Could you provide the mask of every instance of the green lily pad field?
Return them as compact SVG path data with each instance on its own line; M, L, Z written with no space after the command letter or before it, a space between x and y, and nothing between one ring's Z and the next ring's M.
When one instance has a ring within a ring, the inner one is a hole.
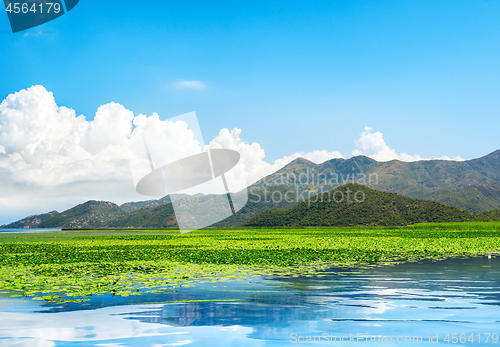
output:
M219 229L202 230L181 235L178 231L154 230L98 230L33 233L0 233L0 291L3 295L57 302L74 302L88 300L89 296L102 294L123 295L139 295L145 292L162 292L203 282L216 282L236 280L250 280L255 276L312 276L333 267L375 266L427 259L439 260L450 257L494 256L500 254L500 223L450 223L441 225L434 224L402 228L313 228L291 229Z

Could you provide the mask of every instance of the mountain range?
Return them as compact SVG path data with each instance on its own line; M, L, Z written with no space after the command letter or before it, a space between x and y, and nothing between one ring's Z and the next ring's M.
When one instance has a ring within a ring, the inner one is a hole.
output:
M255 183L251 188L259 189L265 186L283 184L295 187L301 193L321 193L321 186L324 191L349 183L359 183L376 190L401 194L409 197L435 201L454 206L470 212L479 212L500 209L500 149L481 158L465 161L429 160L413 162L404 162L397 160L385 162L379 162L364 156L358 156L348 159L333 159L320 164L316 164L301 158L297 159L281 169Z
M460 162L455 161L435 160L412 162L403 162L396 160L385 162L378 162L365 156L358 156L348 159L333 159L320 164L316 164L305 159L298 158L279 170L248 187L249 200L245 207L229 218L213 225L215 227L227 227L245 225L261 225L264 219L276 223L288 208L295 213L303 208L304 202L338 187L355 184L371 189L364 193L369 195L373 218L395 222L411 222L419 219L432 221L431 215L399 219L394 216L388 219L386 215L387 210L375 209L376 205L384 205L379 194L371 191L399 194L398 201L406 197L426 202L420 211L447 211L453 215L459 216L458 210L464 210L463 218L480 218L475 214L487 211L492 219L500 208L500 149L481 158ZM60 213L56 211L28 217L1 227L6 228L60 227L65 228L144 227L177 227L171 201L183 199L188 203L197 199L210 199L210 196L187 196L183 194L174 194L160 199L126 203L120 206L110 202L89 201ZM291 225L299 225L308 220L295 216ZM266 199L274 193L277 197L288 193L288 199ZM325 221L326 225L336 225L333 221ZM414 200L402 204L416 204ZM353 219L345 223L351 224L357 221ZM411 212L401 210L403 214ZM457 209L446 209L453 206ZM338 209L339 205L331 206Z
M338 187L331 191L315 196L288 209L270 209L256 215L244 222L243 226L255 227L284 226L288 227L307 226L404 226L417 223L438 222L489 221L496 220L497 216L489 215L485 212L477 214L468 212L452 206L442 204L432 201L410 198L399 194L377 191L362 185L352 183Z

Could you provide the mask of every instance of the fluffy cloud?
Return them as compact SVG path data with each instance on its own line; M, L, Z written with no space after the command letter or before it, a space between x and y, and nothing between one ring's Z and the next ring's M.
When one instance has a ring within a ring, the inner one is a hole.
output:
M409 162L424 160L431 160L427 158L423 158L419 155L412 155L405 153L398 154L395 149L390 148L385 142L383 135L380 131L372 132L373 129L369 127L365 127L360 137L355 142L357 149L352 152L353 156L360 155L366 155L378 161L382 161L399 160ZM458 156L451 158L446 156L439 158L434 159L447 160L463 161L464 159Z
M186 114L175 119L162 121L156 113L151 116L139 115L133 119L134 129L128 136L130 167L135 185L141 178L151 172L151 164L155 168L159 168L167 164L192 155L197 154L202 152L201 139L197 139L195 133L190 129L188 124L191 117L194 117L194 113Z
M90 181L114 178L123 178L127 171L122 169L128 166L127 145L127 139L132 129L133 113L118 104L112 103L100 107L96 113L94 120L89 122L82 116L76 116L74 111L65 107L58 107L52 94L41 86L34 86L28 89L9 95L0 105L0 165L4 174L8 173L15 182L43 186L54 186L82 180Z
M39 213L53 208L62 209L89 199L103 199L109 196L126 198L134 195L128 160L128 139L132 130L133 113L118 104L112 103L102 106L97 110L94 120L88 122L84 116L76 116L74 110L57 105L52 94L41 86L35 86L10 95L0 104L0 177L3 183L0 187L0 206L3 214L18 216L17 211L22 210L31 213ZM132 190L132 194L122 194Z
M344 158L339 152L329 152L325 150L319 151L319 150L307 153L303 152L298 152L277 160L273 163L269 163L264 160L265 154L259 143L254 142L250 144L245 142L241 138L241 129L236 128L231 131L227 129L222 129L219 133L209 144L209 148L224 148L236 150L241 154L241 161L245 171L247 182L249 185L283 167L294 160L300 157L307 159L316 163L320 163L335 158Z
M383 138L383 134L379 131L372 133L373 128L365 127L359 139L355 140L355 144L358 148L351 153L354 155L367 155L378 161L400 160L405 161L417 161L423 159L418 155L411 155L404 153L399 154L393 149L388 146Z

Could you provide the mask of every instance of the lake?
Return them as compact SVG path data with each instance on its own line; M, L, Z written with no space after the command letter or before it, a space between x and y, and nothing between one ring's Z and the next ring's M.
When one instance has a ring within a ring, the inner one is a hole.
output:
M47 232L60 231L63 229L59 228L30 228L18 229L0 228L0 233L36 233Z
M182 346L277 346L299 344L372 346L377 345L453 345L457 346L500 345L500 258L471 258L467 259L449 259L437 262L427 261L361 269L349 269L333 268L313 277L273 278L254 278L248 282L206 283L165 293L124 297L104 295L94 297L86 304L52 304L4 297L0 299L0 346Z

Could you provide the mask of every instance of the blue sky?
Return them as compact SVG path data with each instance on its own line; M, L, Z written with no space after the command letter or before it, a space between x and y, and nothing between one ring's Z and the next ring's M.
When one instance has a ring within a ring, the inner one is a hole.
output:
M398 151L429 157L458 156L468 159L484 155L499 148L497 134L500 123L500 67L500 3L496 1L270 1L263 2L195 1L107 1L99 2L82 0L74 10L54 21L22 33L10 34L6 13L0 15L0 42L3 53L0 57L0 98L35 84L43 85L54 94L58 104L72 108L90 120L99 106L109 102L118 102L135 113L151 114L156 111L163 119L196 110L205 137L211 139L222 128L242 128L245 141L260 143L266 152L266 158L273 160L295 152L322 149L338 151L348 156L354 148L354 141L367 125L382 133L388 145ZM175 81L202 81L206 88L175 88Z
M134 116L158 114L162 121L192 111L196 112L206 143L213 139L217 145L230 144L240 152L253 181L274 171L300 155L314 161L363 153L379 160L455 157L473 159L499 149L498 132L500 125L500 3L496 1L223 1L153 1L147 2L82 0L71 12L51 22L24 32L11 34L6 12L0 13L0 100L6 100L0 110L0 223L55 209L60 211L90 199L108 200L118 203L146 198L135 194L129 166L122 166L126 156L123 149ZM57 105L76 110L74 114Z

